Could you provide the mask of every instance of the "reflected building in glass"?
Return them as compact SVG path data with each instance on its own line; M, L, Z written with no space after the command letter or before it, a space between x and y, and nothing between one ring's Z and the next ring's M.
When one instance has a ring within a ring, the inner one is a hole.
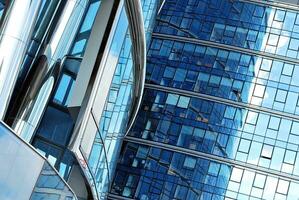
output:
M168 199L195 200L262 199L271 200L276 199L295 200L299 198L299 156L298 152L299 132L298 76L299 72L298 52L299 48L299 9L296 1L281 1L277 2L248 0L241 1L217 0L165 0L159 10L147 57L146 80L143 101L135 122L125 139L117 166L110 194L110 199L136 199L145 200Z

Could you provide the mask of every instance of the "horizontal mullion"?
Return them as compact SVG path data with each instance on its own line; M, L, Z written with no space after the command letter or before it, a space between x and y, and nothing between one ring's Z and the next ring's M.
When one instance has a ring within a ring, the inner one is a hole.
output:
M173 152L180 153L191 156L203 159L206 159L233 166L240 168L249 170L254 172L258 172L265 175L271 175L280 178L284 178L290 181L292 181L299 182L299 177L297 176L288 174L270 169L266 169L258 166L246 163L225 158L220 157L215 155L205 153L172 145L153 141L150 141L145 139L137 138L130 136L125 136L124 141L133 143L138 144L154 147L166 150Z
M229 50L247 54L250 55L259 56L264 58L268 58L285 62L286 63L292 64L299 65L299 60L294 58L286 57L270 53L259 51L249 49L225 44L218 43L213 41L209 41L200 39L184 37L175 35L171 35L162 33L153 33L151 38L163 39L177 41L186 43L186 42L198 45L203 45L205 46L217 48L225 50Z
M189 91L170 87L152 84L146 83L144 88L157 90L161 91L174 93L180 95L197 98L215 102L243 109L247 109L253 111L258 111L262 113L266 113L272 115L272 116L281 117L286 119L293 120L299 122L299 116L292 114L287 113L266 108L263 107L250 104L231 100L213 96L205 94L193 92L194 91Z
M239 0L240 2L251 3L257 4L260 5L269 6L274 8L278 8L287 10L291 10L297 12L299 11L299 5L297 4L293 4L281 1L269 1L261 0L263 1L259 0Z

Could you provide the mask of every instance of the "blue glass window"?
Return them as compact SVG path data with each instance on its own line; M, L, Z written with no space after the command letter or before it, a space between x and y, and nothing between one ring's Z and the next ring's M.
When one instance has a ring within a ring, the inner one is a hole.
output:
M169 94L168 95L166 102L167 104L172 105L176 105L178 101L179 97L179 95Z
M70 75L64 74L63 74L61 78L53 100L56 103L61 105L66 106L68 102L68 98L72 95L70 95L73 87L74 81L74 80Z
M196 163L196 159L192 158L193 157L186 156L185 160L184 161L184 167L193 169L195 167Z
M189 104L190 98L189 97L185 97L181 96L179 99L178 103L178 107L187 108Z
M90 30L93 24L95 17L97 13L97 11L100 5L100 1L96 1L96 2L90 4L89 8L86 15L83 23L80 30L81 33L86 31Z

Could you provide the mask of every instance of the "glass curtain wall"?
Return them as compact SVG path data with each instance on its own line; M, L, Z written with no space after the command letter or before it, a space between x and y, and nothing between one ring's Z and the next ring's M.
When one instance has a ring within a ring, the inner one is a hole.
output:
M201 199L205 200L226 199L283 199L292 200L298 197L297 192L299 185L298 125L299 119L297 111L298 101L297 71L298 37L298 10L284 5L250 1L211 0L204 1L190 0L166 0L156 20L156 24L148 53L145 92L142 106L134 126L125 140L110 193L119 198L125 197L145 200L156 199Z

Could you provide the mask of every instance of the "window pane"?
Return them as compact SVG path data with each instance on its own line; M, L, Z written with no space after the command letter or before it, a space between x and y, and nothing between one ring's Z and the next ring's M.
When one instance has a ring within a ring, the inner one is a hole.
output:
M71 77L65 74L64 73L61 79L55 95L54 97L54 101L57 103L62 104L68 88L69 84L71 80Z

